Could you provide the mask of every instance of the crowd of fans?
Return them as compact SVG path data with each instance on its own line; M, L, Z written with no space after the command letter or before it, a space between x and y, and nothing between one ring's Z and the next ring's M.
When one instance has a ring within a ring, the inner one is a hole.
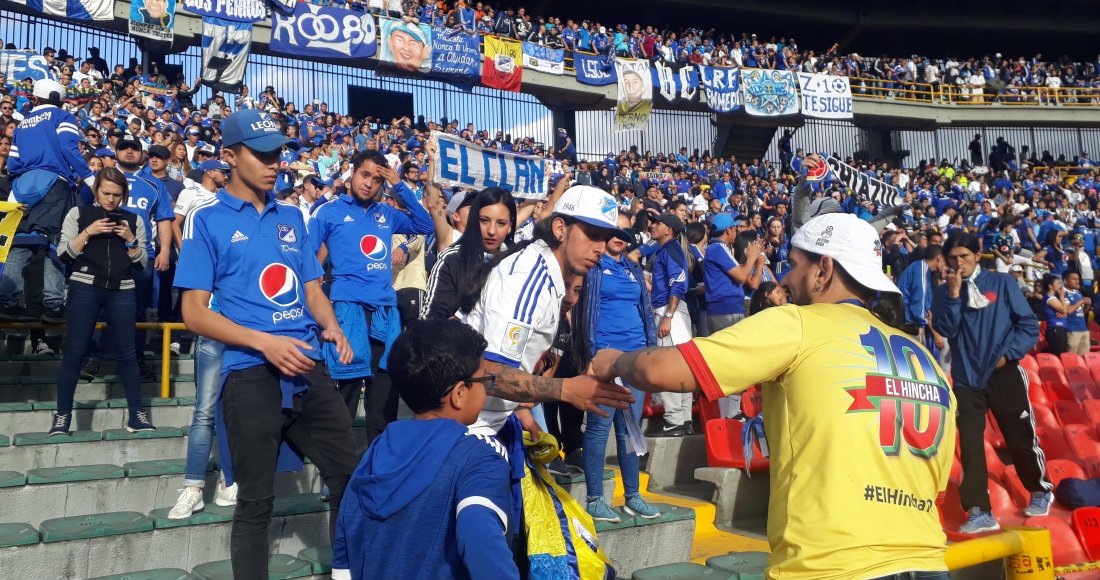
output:
M744 316L788 301L780 282L788 271L802 163L815 147L794 148L795 135L783 135L780 160L746 160L696 151L647 152L631 148L595 162L578 162L572 137L559 128L552 144L481 129L454 119L354 119L318 100L301 104L285 101L272 85L255 94L246 87L231 105L220 92L201 104L192 100L202 81L169 83L135 65L109 68L95 52L78 64L74 55L42 49L66 91L63 108L75 118L73 151L83 163L62 181L93 185L80 206L52 231L20 229L18 263L10 259L0 282L0 315L10 320L68 321L66 375L67 402L60 405L51 432L66 433L75 375L96 376L98 367L82 363L96 349L88 344L97 308L111 304L115 331L155 310L159 321L179 321L180 308L173 293L174 263L190 236L189 216L226 185L239 154L229 146L249 142L231 117L269 115L288 142L278 146L279 170L273 189L279 199L301 208L301 224L320 228L327 204L354 203L358 171L369 165L387 208L381 215L398 229L388 245L393 277L383 289L397 297L392 319L407 327L413 320L477 316L476 296L469 298L468 279L489 256L505 257L510 247L548 236L538 225L564 195L580 195L574 186L589 186L612 195L626 238L606 240L605 255L584 281L569 281L558 338L529 371L565 378L581 375L601 336L635 346L678 345L737 324ZM888 209L860 197L836 180L823 182L810 194L809 215L848 212L874 224L880 233L883 271L901 285L907 320L935 354L947 345L932 323L930 289L949 277L940 248L948 237L967 232L979 237L984 269L1013 273L1047 326L1047 344L1053 351L1090 348L1084 322L1100 266L1096 243L1099 176L1087 151L1032 152L1001 139L987 146L976 136L962 162L923 160L909 167L833 154L870 176L896 185L905 203ZM750 66L785 66L868 74L910 83L940 64L918 57L896 61L800 52L793 39L766 42L693 31L675 35L618 26L611 35L598 23L532 19L523 12L461 5L449 13L443 4L401 6L406 17L491 25L490 31L580 49L609 47L618 54ZM547 157L558 186L548 202L517 202L507 191L438 191L432 184L431 131L443 131L486 147ZM527 432L554 432L567 452L549 465L553 473L590 475L588 513L598 520L618 519L598 488L603 454L590 451L606 444L613 423L622 446L626 420L638 421L642 394L635 391L637 408L605 418L564 405L510 408ZM12 153L13 138L44 97L19 82L4 86L0 106L0 185L6 198L14 188L8 172L24 174L29 148ZM937 73L945 83L964 73L995 81L1007 70L1031 78L1051 69L1072 82L1096 83L1095 66L1047 65L1036 59L1014 63L989 59L946 67ZM80 328L62 301L81 280L80 261L99 251L145 265L114 279L109 271L93 297L81 294ZM691 393L663 393L664 419L653 423L654 436L691 435ZM156 371L140 366L144 337L110 336L132 384L139 371L150 379ZM619 452L630 513L649 518L659 513L639 495L636 461ZM189 467L185 490L169 517L183 518L202 508L201 472L193 478ZM372 400L365 404L372 438L396 417L396 397ZM363 388L379 390L383 374L374 360L374 382L340 382L353 416ZM85 213L93 200L100 209L122 208L138 218L91 220ZM134 431L154 428L128 383ZM133 289L139 294L133 312L123 313L113 292ZM604 304L598 289L614 285L630 299ZM196 402L196 425L211 431L214 418ZM629 328L604 328L625 311L637 322ZM338 270L343 246L322 250ZM236 502L232 487L220 486L218 502ZM212 445L193 428L189 443ZM97 246L93 238L112 235L119 237ZM53 354L44 340L37 352ZM73 271L64 291L66 265Z

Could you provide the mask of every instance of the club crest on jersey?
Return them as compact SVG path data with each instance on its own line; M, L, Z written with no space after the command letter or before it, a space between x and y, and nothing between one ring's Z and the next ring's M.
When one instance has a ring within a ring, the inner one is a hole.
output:
M380 212L376 212L373 217L379 225L383 224L387 224L387 220L384 214Z
M362 237L359 245L364 256L372 260L384 260L388 254L388 248L382 239L376 236L368 234Z
M532 327L526 324L513 320L507 325L505 334L502 340L500 347L502 355L515 359L519 359L523 356L528 342L532 333Z
M278 234L278 238L285 243L296 243L296 234L294 229L292 226L285 224L277 224Z
M929 460L937 455L944 433L947 421L952 420L951 397L946 380L927 352L908 337L901 335L886 336L878 329L873 327L865 334L860 336L861 343L868 355L874 359L875 372L867 372L863 386L845 388L853 400L845 414L868 412L878 413L878 434L880 446L887 456L898 456L905 447L914 456Z

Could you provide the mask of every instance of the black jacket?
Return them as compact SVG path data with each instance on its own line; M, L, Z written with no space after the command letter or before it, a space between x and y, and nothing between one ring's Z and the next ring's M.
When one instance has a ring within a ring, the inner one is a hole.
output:
M129 254L122 237L109 233L90 236L82 251L78 253L70 243L94 222L108 216L107 212L99 206L80 206L72 209L67 215L62 229L61 244L58 248L58 257L71 268L70 281L89 284L108 289L126 289L134 287L133 271L141 268L146 256L145 245L144 224L136 214L120 209L111 213L128 223L135 236L140 251L133 255Z

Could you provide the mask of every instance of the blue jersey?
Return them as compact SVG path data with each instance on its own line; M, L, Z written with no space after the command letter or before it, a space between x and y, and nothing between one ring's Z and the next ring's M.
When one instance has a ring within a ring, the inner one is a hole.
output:
M1064 320L1066 321L1065 325L1068 332L1088 332L1086 317L1087 308L1080 308L1067 316ZM1065 294L1066 300L1070 306L1074 306L1083 301L1084 297L1080 291L1074 290L1066 289Z
M391 239L394 234L418 235L431 233L435 229L430 214L417 200L413 191L402 181L392 189L404 202L410 213L404 212L384 203L374 202L364 208L349 195L341 195L336 199L317 208L310 221L312 250L315 254L322 244L326 245L333 267L330 297L333 301L347 301L379 306L396 306L396 295L392 281L391 258L392 254Z
M676 297L682 300L688 289L687 261L686 256L678 240L674 238L663 245L657 253L653 264L652 287L653 286L651 303L654 308L660 308L668 305L670 297Z
M78 127L76 118L70 113L52 105L41 105L29 111L16 128L7 161L9 173L15 177L32 170L44 170L71 181L82 180L93 175L80 153L79 144L83 136Z
M176 288L210 291L217 297L221 314L234 323L252 330L299 339L311 345L312 350L302 352L315 360L320 360L321 352L318 337L318 326L306 304L305 284L321 277L323 273L310 244L302 212L294 205L276 202L270 193L261 214L253 206L221 190L215 198L193 209L185 223L175 282ZM261 352L227 344L223 359L223 371L234 371L266 363Z
M137 215L142 219L147 234L146 239L146 249L149 257L155 257L154 243L157 238L156 233L155 222L175 219L174 204L164 184L159 179L143 174L140 171L136 173L123 172L129 184L126 208Z
M732 279L727 272L739 265L734 257L733 250L729 245L719 241L708 244L703 265L705 294L708 313L717 315L738 314L745 314L745 294L743 285Z

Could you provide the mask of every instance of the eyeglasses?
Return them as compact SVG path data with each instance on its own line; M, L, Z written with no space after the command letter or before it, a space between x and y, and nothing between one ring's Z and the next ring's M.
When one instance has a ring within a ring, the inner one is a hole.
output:
M473 377L462 380L467 387L472 387L474 383L482 383L486 390L492 390L495 385L496 374L488 373L481 377ZM444 396L450 393L455 387L457 384L445 390Z
M0 106L0 110L10 111L14 109L13 108L12 106Z

